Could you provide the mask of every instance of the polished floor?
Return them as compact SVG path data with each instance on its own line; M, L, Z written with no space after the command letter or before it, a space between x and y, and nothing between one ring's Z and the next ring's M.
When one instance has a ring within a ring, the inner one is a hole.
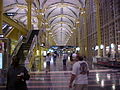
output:
M66 67L62 65L62 61L59 57L56 62L56 63L51 62L50 72L46 73L45 71L39 72L32 72L30 73L31 77L29 81L27 81L28 86L29 90L72 90L68 88L69 81L70 79L71 71L70 62L67 62L67 66ZM120 73L119 69L116 69L104 67L96 65L88 65L91 66L90 68L89 81L88 90L120 90ZM5 90L5 86L0 86L0 90Z

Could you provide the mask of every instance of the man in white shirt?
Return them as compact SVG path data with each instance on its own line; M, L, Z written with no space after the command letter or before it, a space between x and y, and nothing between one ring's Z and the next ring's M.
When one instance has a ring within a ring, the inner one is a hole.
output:
M74 89L72 90L87 90L88 80L88 76L89 70L88 65L86 61L83 61L83 57L79 56L76 57L77 62L75 63L74 63L72 71L71 79L70 80L69 87L72 88L73 82L74 80L74 88L73 86Z

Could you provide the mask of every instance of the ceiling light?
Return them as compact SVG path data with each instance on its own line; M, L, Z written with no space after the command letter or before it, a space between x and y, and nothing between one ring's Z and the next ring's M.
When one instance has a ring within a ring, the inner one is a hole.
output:
M78 24L80 22L78 21L75 23Z
M47 31L51 30L49 29L51 28L46 28Z
M74 30L77 28L73 27Z
M49 23L46 22L45 24L47 25Z
M53 34L51 32L48 34Z

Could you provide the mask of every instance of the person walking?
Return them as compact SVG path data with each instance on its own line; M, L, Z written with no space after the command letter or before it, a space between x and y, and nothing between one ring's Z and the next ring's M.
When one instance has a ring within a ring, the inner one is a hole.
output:
M50 53L47 53L46 58L46 74L49 70L50 72L50 65L51 57Z
M27 69L23 66L19 64L19 58L17 56L13 56L12 61L12 63L8 69L7 76L7 81L6 90L29 90L27 89L26 80L29 80L30 76L28 73Z
M54 65L56 63L57 55L54 51L53 55L53 59Z
M66 66L66 63L68 59L68 55L69 54L65 53L63 55L63 66Z
M69 88L73 88L73 90L88 90L87 86L88 84L88 78L89 70L87 62L83 60L83 57L79 56L77 56L76 59L77 60L76 63L73 64L72 73L69 85Z

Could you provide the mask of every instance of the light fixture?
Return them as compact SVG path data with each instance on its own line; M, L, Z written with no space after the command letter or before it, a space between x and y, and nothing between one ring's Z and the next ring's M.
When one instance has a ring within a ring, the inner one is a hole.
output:
M47 31L51 30L49 29L51 28L46 28Z
M112 42L111 47L112 48L116 47L115 46Z
M103 49L104 47L104 45L100 45L100 48Z
M80 23L78 22L80 21L76 21L76 24Z
M37 56L41 55L39 54L39 50L37 50L36 53Z
M53 34L51 32L48 34Z
M96 45L95 50L98 50L99 48L99 46L97 46Z
M78 47L77 46L76 51L80 51L80 47Z
M74 30L77 28L73 27Z

